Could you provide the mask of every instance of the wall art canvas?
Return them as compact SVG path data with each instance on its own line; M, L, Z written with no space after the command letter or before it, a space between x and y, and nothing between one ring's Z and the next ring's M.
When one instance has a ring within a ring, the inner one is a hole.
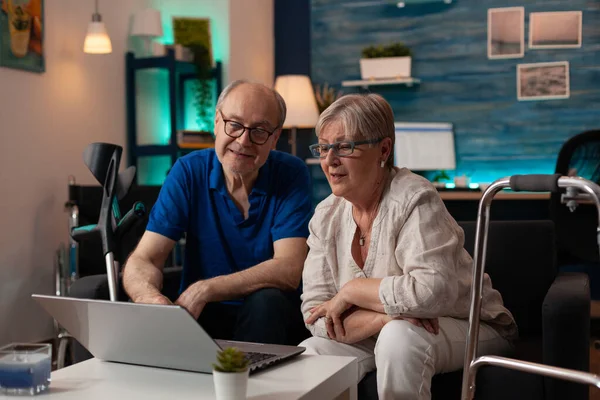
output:
M174 43L190 49L201 47L204 47L206 51L206 58L210 63L210 65L214 65L214 60L213 56L210 26L210 20L207 18L173 17L173 25Z
M35 72L45 72L44 44L44 0L0 0L0 66Z
M488 9L488 59L521 58L524 56L524 7L509 7L507 8L498 8Z
M539 12L530 14L529 41L529 48L534 49L565 48L578 48L582 46L582 11L570 11L568 12Z
M564 99L570 97L569 66L569 62L564 61L560 62L556 62L525 64L521 64L517 66L517 94L518 100L539 100Z

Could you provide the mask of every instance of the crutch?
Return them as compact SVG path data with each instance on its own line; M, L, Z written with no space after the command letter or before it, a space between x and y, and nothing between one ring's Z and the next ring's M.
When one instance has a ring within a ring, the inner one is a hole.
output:
M74 240L80 241L92 235L99 235L102 243L102 249L105 260L109 289L110 301L117 301L118 295L118 278L120 270L119 263L115 261L114 254L117 245L128 230L133 226L136 221L144 216L146 211L142 202L136 202L128 213L121 217L118 201L125 197L132 185L136 171L135 167L131 166L120 173L118 172L122 150L122 146L106 143L91 143L84 152L84 161L90 171L102 186L102 200L99 219L97 224L78 227L71 229L71 235Z
M516 175L499 179L495 181L485 190L479 203L477 219L473 263L473 278L469 319L469 325L464 364L461 400L470 400L474 399L476 377L479 367L489 365L512 369L595 386L600 388L600 376L596 374L497 356L484 356L476 357L478 344L481 305L487 242L487 238L491 203L495 194L505 188L510 188L514 191L547 192L558 192L560 188L566 188L566 193L561 196L561 202L566 203L572 212L578 203L593 203L598 211L598 217L597 240L600 247L600 186L588 180L578 177L566 177L559 174L549 175L534 175Z

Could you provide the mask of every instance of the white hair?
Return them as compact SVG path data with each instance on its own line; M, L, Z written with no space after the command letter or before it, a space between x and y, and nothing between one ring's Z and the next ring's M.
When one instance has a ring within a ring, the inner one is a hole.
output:
M317 137L319 137L321 130L328 125L334 122L340 122L342 126L347 138L351 140L361 139L372 140L383 139L389 137L392 143L390 155L386 161L386 165L391 169L394 164L394 151L395 135L394 116L393 111L389 103L381 96L377 94L369 93L371 94L350 94L342 96L328 107L320 116L316 125L315 130Z
M217 101L216 107L216 111L221 110L223 104L229 94L236 88L244 84L248 84L255 85L259 86L263 88L273 95L277 103L279 110L279 120L277 125L277 129L282 127L286 117L287 109L285 101L281 95L273 89L263 84L242 79L233 82L228 85L220 94Z

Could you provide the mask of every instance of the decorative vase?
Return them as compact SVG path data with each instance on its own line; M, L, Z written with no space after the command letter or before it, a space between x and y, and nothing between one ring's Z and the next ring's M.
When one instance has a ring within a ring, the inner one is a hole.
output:
M385 79L406 78L411 77L411 65L412 57L392 57L370 58L364 58L360 59L360 64L361 76L363 80Z
M249 374L249 370L242 372L221 372L213 370L213 380L215 388L216 398L218 400L246 400L247 385Z

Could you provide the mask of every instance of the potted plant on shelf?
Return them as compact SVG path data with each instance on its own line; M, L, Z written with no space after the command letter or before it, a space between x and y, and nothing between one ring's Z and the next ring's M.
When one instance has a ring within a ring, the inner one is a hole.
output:
M319 113L322 113L326 109L341 96L343 92L339 91L325 83L322 87L320 85L316 85L315 92L315 96L318 108Z
M411 73L412 53L410 48L400 42L385 46L370 46L363 49L360 64L361 76L363 80L406 78L411 77Z
M194 102L197 112L197 123L201 130L206 131L212 131L212 115L211 110L213 97L212 90L212 67L209 49L202 45L192 45L188 46L193 54L193 63L196 69L197 80L194 84Z
M236 348L231 347L217 352L217 364L213 364L213 378L217 400L239 400L246 399L247 383L249 374L248 363L245 353Z

